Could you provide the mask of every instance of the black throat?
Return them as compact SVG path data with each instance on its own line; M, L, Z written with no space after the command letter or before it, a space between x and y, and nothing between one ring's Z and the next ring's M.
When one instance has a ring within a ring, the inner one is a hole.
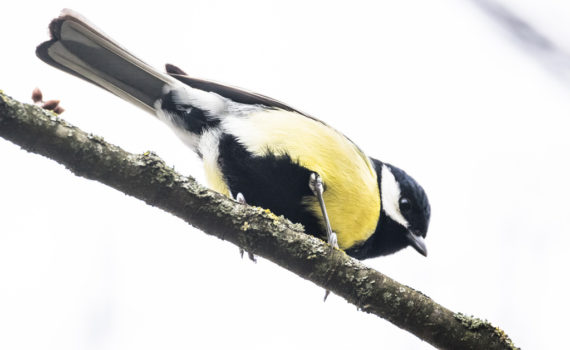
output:
M347 254L357 259L361 260L386 255L392 254L408 246L409 244L406 238L406 229L389 217L382 206L378 223L374 233L363 243L359 245L346 250ZM382 170L383 164L381 161L371 158L377 174L379 190L381 194L382 184ZM382 205L382 197L381 204Z
M381 209L380 218L377 227L373 235L361 245L346 250L347 254L357 259L361 260L386 255L392 254L404 248L409 244L406 238L406 230L399 224L393 220Z

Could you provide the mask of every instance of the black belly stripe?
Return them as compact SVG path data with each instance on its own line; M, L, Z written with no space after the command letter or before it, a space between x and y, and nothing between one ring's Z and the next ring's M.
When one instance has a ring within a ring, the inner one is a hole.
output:
M233 195L242 192L248 204L270 209L273 213L284 216L293 222L304 224L307 233L320 237L324 237L325 233L316 217L304 207L302 203L303 197L313 195L308 185L311 171L301 166L288 155L281 155L277 156L270 154L263 156L255 156L246 150L244 146L240 144L234 136L225 134L220 137L218 162L225 181Z

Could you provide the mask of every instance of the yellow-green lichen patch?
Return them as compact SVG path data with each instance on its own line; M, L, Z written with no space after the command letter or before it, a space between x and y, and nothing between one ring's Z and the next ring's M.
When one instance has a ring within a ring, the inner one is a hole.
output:
M475 317L466 315L461 313L457 313L453 316L462 323L462 325L471 330L476 330L482 327L487 326L490 324L488 322Z
M502 342L506 343L512 349L520 349L516 347L510 338L503 330L498 327L494 327L494 331L496 335L500 338Z

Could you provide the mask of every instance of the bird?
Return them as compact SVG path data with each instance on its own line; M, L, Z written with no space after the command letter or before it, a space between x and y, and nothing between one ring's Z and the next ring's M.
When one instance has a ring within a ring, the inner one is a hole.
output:
M182 141L201 158L209 187L239 202L262 207L303 225L306 233L325 240L331 245L360 260L391 254L410 246L427 257L425 240L430 220L431 208L425 191L413 178L400 168L368 156L350 139L321 120L270 97L211 81L194 78L173 64L166 64L164 73L150 66L129 52L75 11L65 8L49 25L50 39L37 46L36 55L45 63L96 85L152 114L171 128Z

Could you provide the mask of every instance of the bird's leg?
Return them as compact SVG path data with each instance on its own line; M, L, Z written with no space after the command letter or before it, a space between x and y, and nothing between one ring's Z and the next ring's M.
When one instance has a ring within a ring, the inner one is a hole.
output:
M245 198L241 192L239 192L236 196L235 200L239 203L243 204L247 204ZM249 259L255 263L257 262L256 258L253 253L247 251ZM244 249L240 248L239 249L239 250L241 258L243 258L244 253Z
M309 186L314 195L318 198L321 209L325 223L327 232L328 242L331 246L335 248L339 248L338 244L337 235L332 230L326 209L323 196L324 190L322 179L319 175L315 173L311 173L309 181ZM325 289L324 301L326 301L330 293L331 290Z
M309 181L309 186L314 195L316 196L319 202L325 223L326 226L328 243L335 248L339 248L338 244L337 235L333 232L331 227L323 197L324 189L322 179L319 175L315 173L311 173Z

